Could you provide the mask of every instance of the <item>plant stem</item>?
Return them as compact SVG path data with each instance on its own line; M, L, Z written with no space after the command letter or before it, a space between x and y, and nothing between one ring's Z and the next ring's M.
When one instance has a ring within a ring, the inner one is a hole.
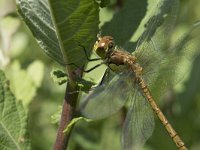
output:
M66 150L68 145L68 143L70 136L70 132L65 134L63 131L67 126L73 118L75 113L76 105L78 96L78 92L72 92L76 90L77 89L72 88L72 86L68 83L66 88L64 101L63 104L61 118L59 128L58 128L56 140L54 146L54 150Z

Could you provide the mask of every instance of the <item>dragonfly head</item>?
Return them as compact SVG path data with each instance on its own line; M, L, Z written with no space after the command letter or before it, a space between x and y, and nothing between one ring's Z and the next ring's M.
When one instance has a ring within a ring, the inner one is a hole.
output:
M105 58L108 53L114 50L115 46L113 37L109 36L102 36L104 37L99 37L95 44L93 49L96 53L97 55L103 59Z

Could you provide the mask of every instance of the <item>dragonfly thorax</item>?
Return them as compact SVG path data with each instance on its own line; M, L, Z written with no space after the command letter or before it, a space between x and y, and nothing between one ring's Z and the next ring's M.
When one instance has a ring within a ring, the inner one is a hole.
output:
M107 57L107 64L110 69L116 72L118 72L125 71L131 69L134 65L135 67L136 61L136 57L125 51L119 50L115 50L108 56Z
M93 49L99 57L105 61L108 67L112 70L116 72L119 72L124 71L131 68L136 68L134 67L135 65L133 64L136 64L136 57L128 52L121 49L115 46L113 37L109 36L102 36L104 37L99 37L95 44Z

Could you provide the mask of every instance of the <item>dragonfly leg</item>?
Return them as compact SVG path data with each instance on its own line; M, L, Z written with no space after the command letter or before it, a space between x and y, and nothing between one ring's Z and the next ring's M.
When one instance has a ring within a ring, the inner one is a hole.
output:
M105 71L103 76L99 84L99 86L103 84L104 82L105 84L106 78L109 78L110 68L107 68Z
M63 63L65 64L61 64L65 66L69 65L73 65L77 68L81 70L83 70L83 68L79 66L74 63L69 63L67 64Z
M87 70L85 70L82 72L88 73L92 71L97 68L103 64L105 64L105 62L101 62L103 63L100 63Z
M64 64L62 65L73 65L79 69L80 69L81 71L82 69L84 73L88 73L92 71L97 68L103 64L105 64L105 62L101 62L103 63L100 63L87 70L83 70L84 69L74 63Z
M105 64L105 62L101 62L103 63L98 64L95 66L87 70L84 70L79 66L74 63L64 64L65 65L73 65L81 70L83 70L83 72L88 73L97 68L103 64ZM88 61L97 61L102 59L100 58L98 58L90 59L84 46L79 43L78 42L78 47L79 45L82 49L83 48L85 55Z
M78 42L78 47L79 45L82 49L83 48L85 55L88 61L97 61L102 59L100 58L98 58L90 59L84 46L79 43Z

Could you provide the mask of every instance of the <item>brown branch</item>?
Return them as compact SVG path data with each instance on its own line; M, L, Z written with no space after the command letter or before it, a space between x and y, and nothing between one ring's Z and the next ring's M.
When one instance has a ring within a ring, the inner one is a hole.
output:
M63 133L63 131L74 117L75 112L76 108L76 105L78 97L78 93L76 87L72 86L68 81L65 93L65 96L63 104L61 118L59 128L58 128L56 140L54 146L54 150L66 150L68 145L68 143L70 136L70 132L68 133ZM74 74L74 79L78 76L80 76L80 74Z

